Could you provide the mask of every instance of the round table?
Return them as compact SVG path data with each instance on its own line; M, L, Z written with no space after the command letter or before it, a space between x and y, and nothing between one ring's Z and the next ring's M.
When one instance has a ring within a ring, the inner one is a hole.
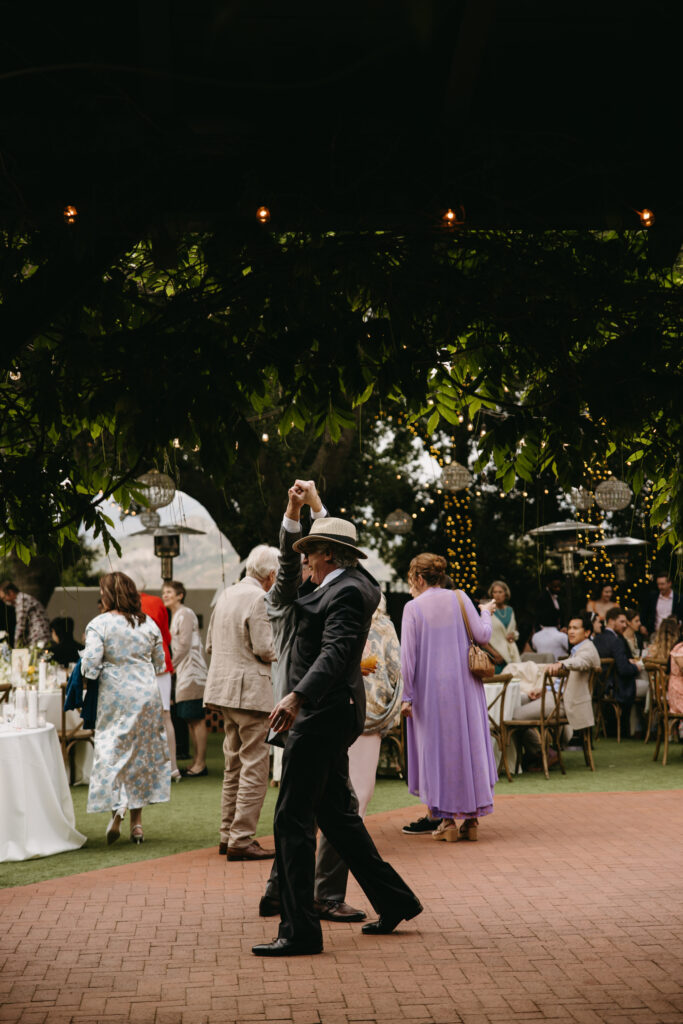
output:
M76 830L74 810L57 734L52 723L37 729L18 730L3 724L0 728L0 862L19 861L51 855L81 848L88 838Z
M89 784L94 754L92 743L84 741L78 743L73 749L74 785ZM41 710L45 715L46 723L50 723L57 729L61 729L61 716L63 695L61 690L46 690L39 692L39 702ZM66 729L73 729L83 725L79 711L66 711Z

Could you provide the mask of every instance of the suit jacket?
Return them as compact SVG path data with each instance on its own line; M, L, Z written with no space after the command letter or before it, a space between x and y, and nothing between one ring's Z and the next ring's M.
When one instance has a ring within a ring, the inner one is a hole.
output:
M212 654L204 694L204 704L251 711L270 712L273 707L273 695L270 665L276 658L271 629L266 610L264 590L254 578L247 576L235 585L227 588L220 594L210 621L207 637L207 650Z
M647 594L640 608L640 616L642 624L646 626L648 633L652 634L655 630L656 607L659 596L659 591L654 591ZM680 622L683 617L683 594L674 590L673 593L672 616L676 617Z
M592 669L600 669L600 656L594 643L587 639L579 646L574 654L565 659L561 662L569 671L564 697L564 707L569 724L575 730L594 726L594 719L591 690L589 683Z
M613 658L615 663L610 677L607 681L607 690L612 692L617 702L622 703L632 703L635 698L636 687L635 679L639 672L638 667L630 662L631 651L625 638L610 629L606 629L593 637L593 643L601 658Z
M312 589L304 587L295 603L297 630L290 657L290 689L302 696L303 703L291 732L338 737L341 730L347 730L349 721L348 708L353 703L355 723L353 739L360 735L364 728L366 708L365 688L360 663L374 613L381 596L379 585L367 571L360 567L347 570L328 584Z
M534 614L534 630L535 632L544 626L553 626L560 628L562 624L562 612L555 607L553 600L547 588L543 589L536 602Z

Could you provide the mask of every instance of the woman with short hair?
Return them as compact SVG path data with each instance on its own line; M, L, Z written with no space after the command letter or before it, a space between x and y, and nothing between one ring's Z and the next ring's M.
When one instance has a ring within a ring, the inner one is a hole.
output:
M192 778L209 774L206 766L207 734L203 698L208 669L204 657L197 616L184 602L186 595L185 587L179 581L165 581L162 590L162 600L172 616L170 629L173 658L176 676L175 693L176 715L187 722L194 746L194 760L191 766L182 770L182 778Z
M133 581L124 573L114 572L101 577L100 588L103 612L88 624L81 659L82 675L87 678L99 678L97 713L94 740L94 759L90 780L87 809L91 813L110 811L112 816L106 831L108 844L118 840L126 809L130 808L132 842L143 843L142 807L170 800L171 773L163 722L161 699L155 675L164 671L165 656L159 627L141 610L140 597Z

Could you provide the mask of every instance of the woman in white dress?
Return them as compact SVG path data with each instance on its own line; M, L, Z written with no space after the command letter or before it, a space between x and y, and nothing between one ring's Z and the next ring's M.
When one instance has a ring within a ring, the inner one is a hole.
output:
M170 629L173 660L176 676L175 702L177 715L187 721L194 748L194 761L190 767L182 770L183 778L190 778L208 775L206 766L207 732L203 703L204 689L208 671L204 656L196 613L183 604L186 594L183 584L177 581L165 581L162 590L162 600L172 616Z
M156 624L141 611L139 594L132 580L123 573L116 572L105 575L99 582L103 612L87 625L81 667L84 678L99 678L97 713L94 741L94 760L90 781L87 812L111 811L112 817L106 830L109 845L118 839L126 808L130 808L132 842L143 842L141 818L143 805L168 801L170 797L171 770L164 729L161 697L156 681L156 674L164 671L165 659L161 634Z

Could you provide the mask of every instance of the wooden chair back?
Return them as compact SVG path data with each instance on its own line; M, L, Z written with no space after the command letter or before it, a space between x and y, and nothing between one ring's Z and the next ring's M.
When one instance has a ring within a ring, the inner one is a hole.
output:
M12 687L10 683L4 683L0 685L0 705L4 702L8 702Z

